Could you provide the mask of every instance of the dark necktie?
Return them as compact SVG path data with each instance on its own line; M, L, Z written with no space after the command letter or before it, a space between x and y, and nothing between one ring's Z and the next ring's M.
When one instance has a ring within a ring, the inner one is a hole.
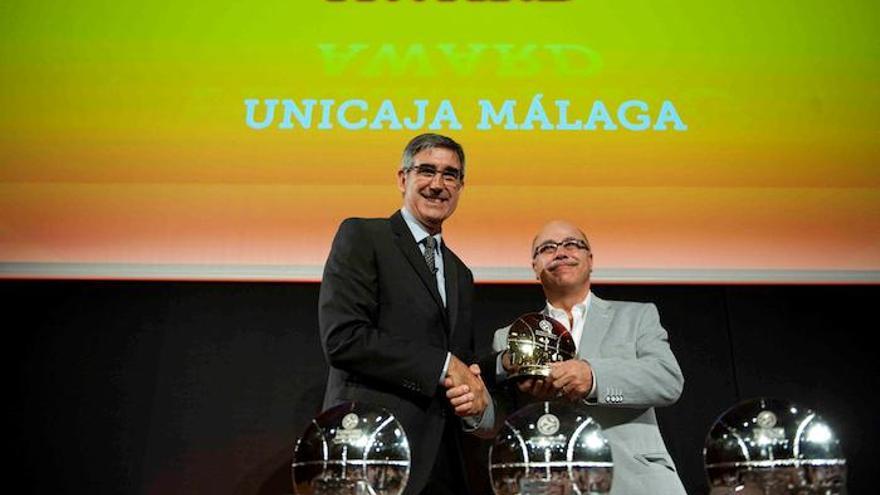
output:
M435 274L437 270L435 263L435 249L437 241L433 236L427 236L424 241L425 246L424 257L429 269L432 274Z

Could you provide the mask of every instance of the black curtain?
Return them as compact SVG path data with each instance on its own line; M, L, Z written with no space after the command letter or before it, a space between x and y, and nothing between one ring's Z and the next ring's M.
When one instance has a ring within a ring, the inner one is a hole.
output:
M291 492L289 466L295 440L320 407L326 371L317 334L317 284L71 281L8 281L1 281L8 373L12 376L11 473L21 476L25 493L145 493L278 494ZM871 343L873 304L880 292L880 286L603 285L594 288L601 298L656 302L687 381L680 403L659 411L662 431L689 493L706 493L701 447L711 425L724 410L743 399L759 396L786 398L820 411L842 438L848 462L850 493L871 493L870 463L878 453L873 440L878 437L876 422L870 418L877 380ZM478 285L475 317L487 347L493 330L520 313L537 310L544 304L539 285ZM485 488L486 443L472 440L467 451L474 483Z

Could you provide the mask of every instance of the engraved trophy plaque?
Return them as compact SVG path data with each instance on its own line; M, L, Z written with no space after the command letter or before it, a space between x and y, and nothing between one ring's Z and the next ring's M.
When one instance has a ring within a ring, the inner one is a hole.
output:
M490 449L490 474L494 495L538 495L607 494L611 491L613 468L611 449L598 423L590 417L588 408L582 405L561 401L529 404L508 417Z
M398 495L403 492L408 479L411 459L409 444L403 428L394 415L382 408L359 402L349 402L326 410L314 418L297 443L294 452L292 470L294 492L299 495Z
M710 487L710 495L736 494L741 495L830 495L845 494L846 465L838 437L824 420L814 411L785 400L766 398L758 398L745 401L727 410L716 422L707 436L704 451L704 461Z
M576 349L574 341L571 335L560 322L542 313L527 313L516 319L510 327L507 340L510 359L513 370L510 374L510 378L531 377L545 377L550 375L549 363L565 361L576 357Z

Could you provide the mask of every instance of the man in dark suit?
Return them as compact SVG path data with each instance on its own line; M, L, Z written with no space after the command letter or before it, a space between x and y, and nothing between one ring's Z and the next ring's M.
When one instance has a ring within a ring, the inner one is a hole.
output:
M413 139L406 147L397 181L403 196L403 207L388 219L345 219L337 232L324 271L319 300L319 321L323 348L330 367L324 402L324 408L352 400L378 405L392 411L402 423L412 450L412 466L405 494L438 494L459 495L467 493L459 448L460 431L490 431L494 413L480 374L475 355L472 322L473 277L469 269L444 243L441 236L442 223L453 213L464 185L465 157L460 145L448 137L425 133Z

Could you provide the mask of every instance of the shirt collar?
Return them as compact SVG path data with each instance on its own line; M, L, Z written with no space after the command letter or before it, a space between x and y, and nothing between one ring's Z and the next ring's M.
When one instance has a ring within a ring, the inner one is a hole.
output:
M404 207L401 208L401 213L417 244L422 243L430 234L418 220ZM442 242L442 238L440 233L438 233L433 236L437 242L436 249L439 250Z
M586 314L590 307L592 300L592 292L588 291L587 295L583 301L574 305L572 309L573 313L579 312L582 315ZM563 309L555 308L548 300L546 303L546 313L557 320L565 319L567 321L568 316Z

